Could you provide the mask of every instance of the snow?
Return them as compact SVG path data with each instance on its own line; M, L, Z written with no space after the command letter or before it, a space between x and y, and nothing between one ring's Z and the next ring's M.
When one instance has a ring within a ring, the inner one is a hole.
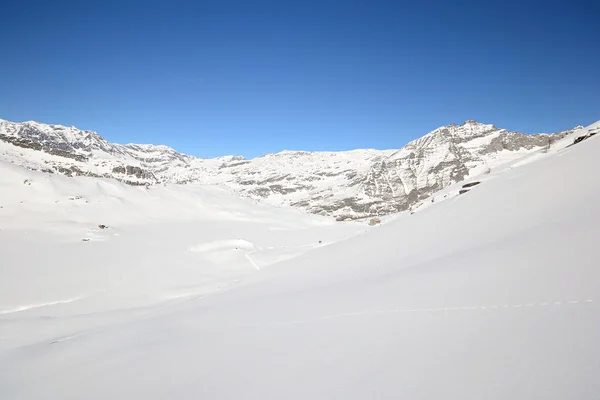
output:
M463 195L456 194L466 181L449 187L414 212L384 218L381 226L370 227L364 222L336 223L331 219L242 199L229 189L198 185L160 185L147 189L96 178L50 176L1 162L0 166L0 399L200 398L289 399L313 398L506 399L595 399L600 391L600 347L598 240L600 236L600 187L594 173L600 168L600 134L567 148L575 136L599 127L599 122L568 137L547 152L473 179L482 182Z

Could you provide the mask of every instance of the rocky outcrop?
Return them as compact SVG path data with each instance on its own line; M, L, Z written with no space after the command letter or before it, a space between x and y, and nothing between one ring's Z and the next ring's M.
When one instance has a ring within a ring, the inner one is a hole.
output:
M131 176L135 177L139 179L154 179L154 174L139 167L135 166L128 165L126 166L118 166L113 168L112 171L115 174L122 174Z
M71 153L63 150L50 147L46 148L41 144L37 142L31 140L14 137L0 134L0 140L18 147L40 151L44 152L48 154L54 155L65 158L69 158L77 161L84 162L88 161L87 157L83 155Z

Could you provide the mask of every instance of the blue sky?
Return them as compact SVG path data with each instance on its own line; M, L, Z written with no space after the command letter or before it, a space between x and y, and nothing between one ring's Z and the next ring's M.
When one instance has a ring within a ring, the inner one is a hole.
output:
M3 1L0 29L0 118L16 121L35 120L95 130L110 141L165 144L185 153L205 157L233 154L252 157L285 149L318 150L341 150L359 148L397 148L439 126L472 119L527 133L556 131L600 120L600 27L597 8L592 1L517 2L457 1L201 1L20 1Z

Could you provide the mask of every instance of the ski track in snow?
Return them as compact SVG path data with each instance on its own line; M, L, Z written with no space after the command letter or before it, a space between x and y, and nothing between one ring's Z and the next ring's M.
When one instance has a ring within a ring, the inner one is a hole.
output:
M594 302L591 298L586 300L557 301L551 302L545 302L521 304L510 304L486 306L472 306L452 307L413 309L396 309L378 310L351 312L346 313L329 315L320 317L301 320L297 320L273 322L241 324L242 327L250 327L269 326L302 324L340 318L373 314L411 313L436 312L445 312L443 313L462 311L491 310L518 308L543 307L548 306L577 305L589 305Z
M255 270L260 270L260 267L251 259L250 254L255 251L253 250L250 251L244 254L244 256L250 263L252 265L257 269Z

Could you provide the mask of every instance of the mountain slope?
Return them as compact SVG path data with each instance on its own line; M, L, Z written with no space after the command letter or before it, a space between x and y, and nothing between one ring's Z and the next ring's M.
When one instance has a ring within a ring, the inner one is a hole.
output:
M104 399L226 398L263 399L504 399L593 400L600 392L599 297L600 184L594 173L600 169L600 138L597 124L581 131L589 136L582 143L567 147L574 140L566 136L546 153L523 159L506 170L493 170L466 194L426 204L413 214L402 213L371 229L363 223L334 224L330 219L250 202L222 189L197 185L158 185L148 188L131 187L105 179L48 175L0 163L0 194L11 201L0 209L0 366L0 398L17 399L71 398ZM95 229L100 217L110 218L108 230ZM64 199L78 189L83 199ZM454 194L463 183L443 189ZM91 241L81 242L83 232Z
M299 207L312 213L331 215L340 220L387 214L408 209L437 191L461 180L486 172L507 162L512 162L533 152L546 150L552 144L575 130L549 134L527 135L468 120L460 126L454 124L439 128L397 150L358 150L343 152L317 152L285 151L248 160L241 157L230 156L213 159L201 159L181 154L166 146L109 143L96 133L57 125L50 125L33 122L16 123L0 120L0 159L41 171L65 174L70 176L79 175L114 178L133 185L150 185L160 183L208 183L226 186L243 195L262 200L273 205L289 205Z

